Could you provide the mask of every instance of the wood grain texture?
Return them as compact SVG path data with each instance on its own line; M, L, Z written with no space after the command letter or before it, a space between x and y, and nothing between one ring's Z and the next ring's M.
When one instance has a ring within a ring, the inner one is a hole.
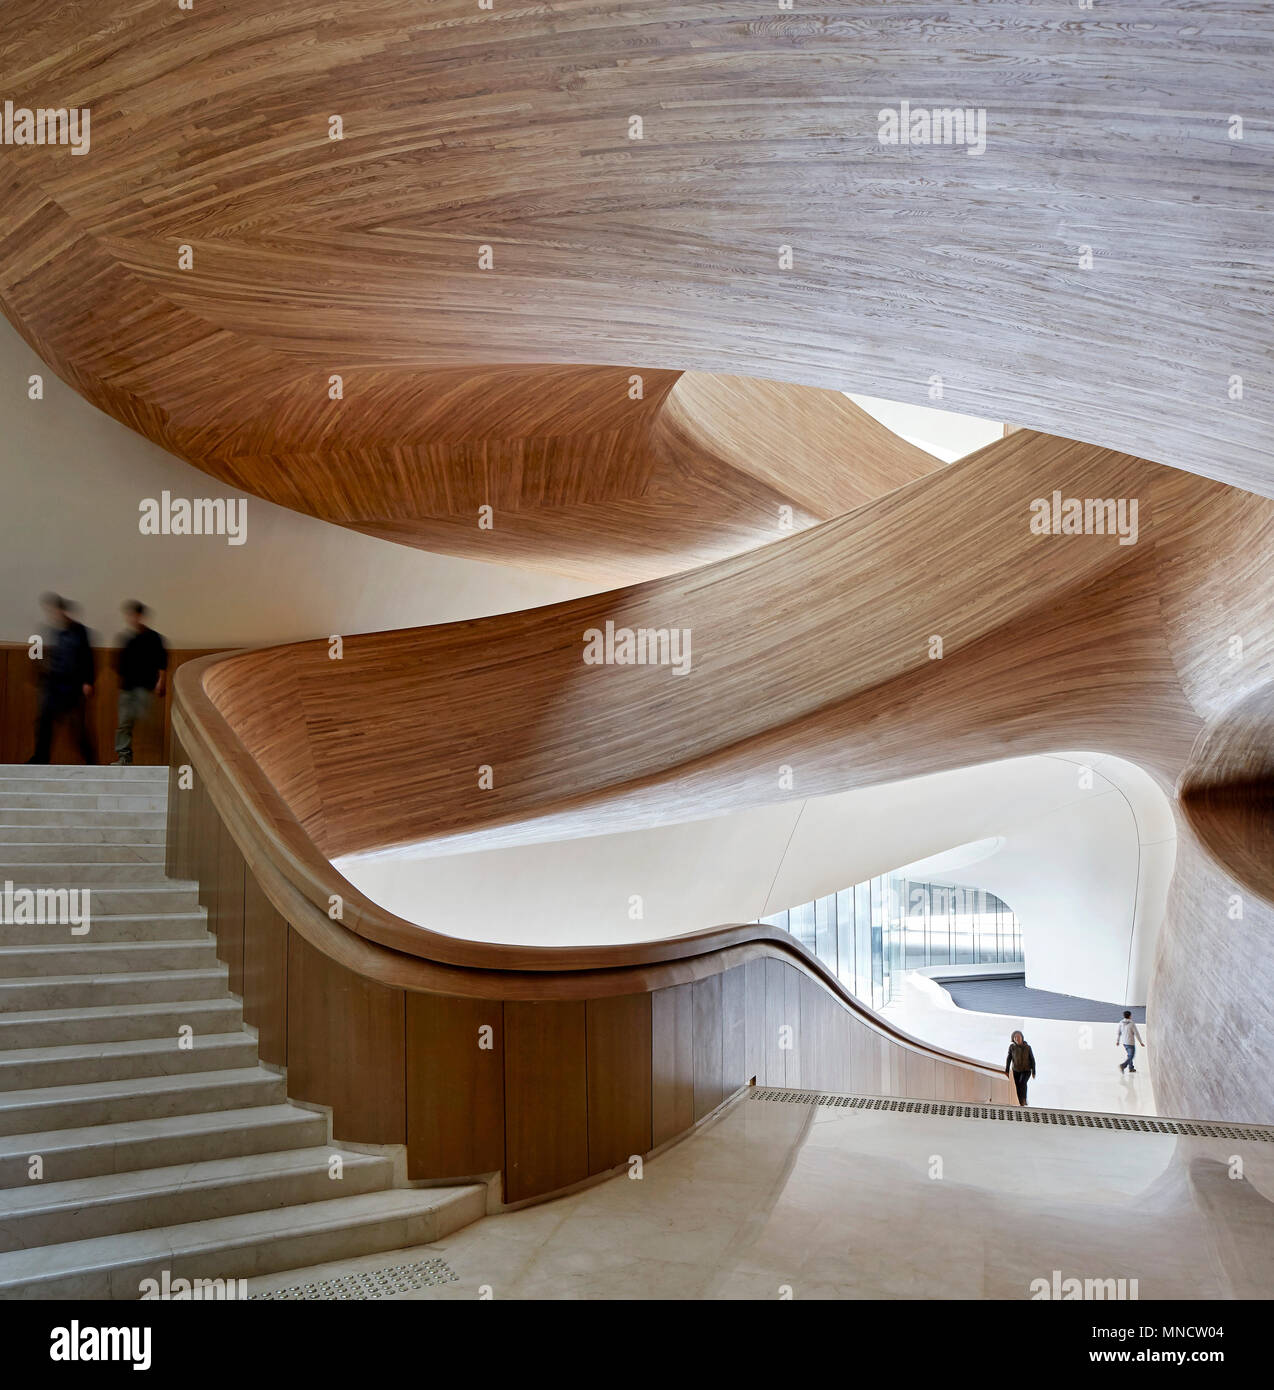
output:
M652 995L647 993L588 1000L586 1009L588 1151L590 1175L602 1173L652 1149Z
M655 990L652 995L652 1144L659 1146L692 1127L695 1121L694 1084L694 1020L691 982Z
M789 402L811 453L855 454L842 407L802 405L801 392L833 387L926 404L939 378L943 403L1271 492L1271 349L1262 318L1270 274L1268 157L1258 131L1236 140L1232 115L1259 122L1274 45L1274 14L1257 0L1201 9L1189 0L1126 0L1116 17L1007 0L934 7L926 0L839 0L814 12L765 15L727 0L701 5L564 0L551 10L480 11L468 0L347 4L204 0L190 12L9 0L0 23L0 72L15 103L66 105L92 109L92 153L10 145L0 149L0 304L43 357L88 398L182 457L259 495L410 544L637 578L671 571L776 537L780 504L804 527L845 507L828 471L768 448ZM906 102L984 111L986 147L881 145L879 112ZM684 388L679 372L784 379L736 393L718 383ZM479 534L474 511L494 504L497 529ZM628 399L634 371L646 382L641 401Z
M258 1030L258 1052L262 1060L277 1066L287 1066L287 996L288 926L261 888L255 876L247 870L244 887L244 937L242 983L244 1021Z
M505 1169L504 1017L500 1002L410 993L405 996L408 1178L415 1180L482 1176Z
M218 819L213 869L216 876L215 911L209 912L209 928L216 937L218 958L227 966L229 987L232 993L242 996L243 990L246 863L226 825Z
M1174 785L1207 714L1274 679L1271 580L1250 572L1274 542L1274 506L1244 492L1214 512L1216 485L1099 448L1019 431L970 458L812 531L689 574L516 615L347 639L342 662L330 662L325 642L247 654L207 667L207 691L319 848L331 856L412 845L416 852L444 852L623 828L845 789L1000 757L1078 747L1122 754ZM694 636L692 670L584 664L583 633L609 621L632 628L688 628ZM1126 547L1109 535L1034 535L1029 504L1058 492L1064 497L1134 498L1139 503L1139 540ZM1243 661L1231 661L1222 647L1239 616L1211 600L1188 621L1189 566L1206 546L1214 588L1230 572L1248 636ZM272 721L257 692L279 688L288 718ZM798 788L783 789L776 769L793 765ZM478 789L478 765L493 767L494 787ZM920 542L924 562L908 562Z
M505 1005L506 1143L505 1199L513 1203L579 1182L589 1175L588 1094L586 1063L586 1005L582 1002L516 1001Z
M332 1138L375 1144L406 1144L406 1092L404 994L355 974L308 944L296 931L289 932L287 972L287 1026L288 1090L291 1097L332 1108Z

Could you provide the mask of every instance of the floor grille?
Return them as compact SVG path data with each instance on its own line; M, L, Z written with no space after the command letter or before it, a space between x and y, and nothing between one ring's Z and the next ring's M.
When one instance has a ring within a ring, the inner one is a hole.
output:
M1048 1125L1097 1130L1119 1131L1274 1143L1274 1127L1268 1127L1141 1116L982 1104L843 1095L791 1089L757 1088L752 1095L753 1100L813 1105L825 1107L992 1120L1023 1124Z
M372 1300L425 1287L457 1282L459 1277L443 1259L430 1259L414 1263L354 1273L312 1283L294 1285L251 1295L249 1301L354 1300Z

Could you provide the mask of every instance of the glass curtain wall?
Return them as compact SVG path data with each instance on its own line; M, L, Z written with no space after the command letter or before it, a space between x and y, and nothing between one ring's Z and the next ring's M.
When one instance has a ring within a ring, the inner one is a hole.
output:
M879 1010L897 996L902 971L928 966L1023 962L1020 926L1015 914L1002 900L987 891L911 880L895 871L760 920L790 932L819 957L849 991Z

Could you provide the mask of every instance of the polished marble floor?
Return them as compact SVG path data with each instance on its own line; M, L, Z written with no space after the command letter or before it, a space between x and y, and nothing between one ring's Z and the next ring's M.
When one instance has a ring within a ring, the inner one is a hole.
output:
M1274 1297L1274 1142L1242 1142L829 1108L744 1098L703 1129L647 1163L639 1181L623 1175L566 1198L481 1220L434 1245L251 1280L251 1293L422 1258L443 1258L458 1276L455 1282L393 1295L397 1299L783 1299L1029 1299L1036 1279L1136 1279L1139 1300Z

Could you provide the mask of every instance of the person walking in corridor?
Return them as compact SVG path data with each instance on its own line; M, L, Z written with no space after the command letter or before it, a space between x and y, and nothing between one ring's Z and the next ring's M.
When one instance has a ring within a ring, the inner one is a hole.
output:
M1136 1074L1135 1057L1137 1044L1147 1046L1139 1033L1130 1010L1125 1010L1122 1018L1118 1025L1117 1046L1123 1046L1126 1054L1125 1061L1120 1064L1121 1074L1126 1070L1131 1074Z
M72 616L72 602L52 593L46 593L40 598L50 627L44 639L39 705L35 731L35 751L28 763L46 765L50 763L55 724L65 722L86 764L95 765L97 760L94 742L88 721L88 704L95 682L95 661L88 630Z
M135 724L149 714L153 701L163 696L168 660L166 645L161 635L146 624L147 608L141 601L130 600L121 607L129 630L121 635L116 664L119 685L118 708L118 725L115 737L115 749L118 765L130 765L133 761L133 732Z
M1027 1091L1028 1081L1035 1078L1036 1066L1033 1051L1020 1030L1012 1032L1005 1068L1005 1075L1012 1075L1016 1088L1019 1104L1025 1107L1027 1103Z

